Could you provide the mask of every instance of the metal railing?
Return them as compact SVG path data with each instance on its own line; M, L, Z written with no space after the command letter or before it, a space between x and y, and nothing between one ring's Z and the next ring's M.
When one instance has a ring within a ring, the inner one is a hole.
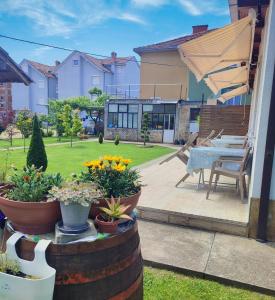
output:
M170 97L168 98L183 99L184 97L184 93L186 88L183 84L179 83L157 83L153 84L132 84L110 85L105 85L104 92L114 99L137 99L142 97L149 99L160 99Z

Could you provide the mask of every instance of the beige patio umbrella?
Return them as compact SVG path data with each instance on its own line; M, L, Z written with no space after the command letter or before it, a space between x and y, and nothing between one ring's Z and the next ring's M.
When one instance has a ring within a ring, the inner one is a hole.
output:
M249 75L249 72L248 67L244 66L242 67L238 67L219 72L208 75L208 77L204 79L209 88L213 91L214 94L217 94L220 90L228 87L240 85L247 84Z
M179 45L178 50L181 56L181 58L184 62L195 75L199 82L205 75L214 71L223 69L230 66L244 62L249 63L251 55L254 32L255 24L255 12L253 9L248 16L227 26L210 32L202 36L185 43Z
M220 96L219 96L218 100L224 103L225 102L228 100L232 99L233 97L248 93L249 90L248 85L245 85L241 86L231 90L231 91L225 93Z

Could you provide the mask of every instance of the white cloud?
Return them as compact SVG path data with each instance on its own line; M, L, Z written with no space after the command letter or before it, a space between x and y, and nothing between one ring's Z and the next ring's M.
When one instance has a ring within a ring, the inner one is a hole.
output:
M123 20L128 21L139 24L145 25L146 23L142 18L136 15L129 13L123 13L119 16L117 16L117 18Z
M167 3L167 0L132 0L132 3L136 6L142 6L140 7L148 6L152 6L156 7L161 6Z
M55 36L61 36L68 38L72 32L89 25L91 26L103 23L111 19L117 19L142 25L146 24L142 17L129 11L127 6L124 10L120 7L120 1L115 1L111 3L106 0L99 1L95 0L87 0L80 3L75 1L61 0L52 1L44 0L0 0L0 13L2 12L11 15L24 17L31 21L35 30L42 35Z
M217 15L227 15L228 13L228 7L226 6L221 6L221 1L219 0L205 0L201 1L187 0L178 0L180 4L186 12L190 14L191 15L196 16L208 14Z
M51 50L53 49L45 46L40 46L42 47L39 47L33 50L32 53L31 57L34 57L36 59L40 59Z

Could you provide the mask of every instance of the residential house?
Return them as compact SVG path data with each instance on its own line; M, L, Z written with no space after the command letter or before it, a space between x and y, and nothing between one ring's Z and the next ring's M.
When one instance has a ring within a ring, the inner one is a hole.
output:
M58 99L64 99L69 97L84 96L90 97L89 90L96 87L112 96L120 97L129 97L129 85L137 85L136 91L132 91L131 97L138 97L139 93L138 86L139 88L140 68L134 56L126 57L118 57L115 52L111 52L111 57L100 59L84 53L76 51L74 51L60 64L57 67L55 71L58 78Z
M25 84L27 87L32 81L19 67L12 59L5 50L0 47L0 125L5 126L11 121L13 116L12 105L11 86L11 82L18 82Z
M213 94L203 81L197 83L196 79L183 62L178 51L179 45L208 33L208 25L193 26L192 34L155 44L135 48L134 51L141 56L140 89L140 96L138 101L135 101L136 108L135 109L130 97L128 101L122 100L110 100L106 106L105 125L105 138L110 139L114 138L116 134L120 135L121 139L136 141L142 139L139 135L143 112L149 113L150 121L150 140L153 142L159 142L172 143L176 140L186 140L190 132L195 132L199 130L198 118L201 104L206 102L208 98L213 97ZM138 114L132 116L133 110Z
M13 109L16 111L25 109L30 110L35 113L42 114L48 114L48 103L50 99L57 99L57 79L55 73L55 66L50 66L36 62L24 59L20 64L20 66L25 73L31 78L33 82L29 86L25 86L19 83L14 83L12 87Z

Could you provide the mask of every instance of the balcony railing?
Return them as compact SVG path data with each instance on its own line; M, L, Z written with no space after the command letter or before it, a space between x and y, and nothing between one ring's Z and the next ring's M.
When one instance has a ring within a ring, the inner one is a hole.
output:
M186 94L186 88L183 84L179 83L172 84L170 83L158 83L156 84L134 84L112 85L105 85L104 92L106 93L114 99L140 99L138 98L147 99L184 99Z

